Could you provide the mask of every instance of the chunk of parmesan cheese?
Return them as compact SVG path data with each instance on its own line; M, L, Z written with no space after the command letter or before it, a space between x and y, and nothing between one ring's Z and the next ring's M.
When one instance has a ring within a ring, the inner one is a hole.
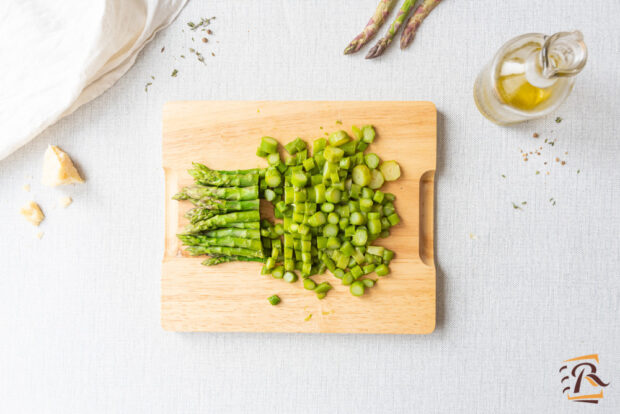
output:
M45 217L38 204L34 201L30 201L29 203L24 206L20 209L20 213L27 221L36 226L38 226Z
M44 159L42 181L43 185L54 186L78 183L83 183L84 181L76 169L71 159L66 153L56 146L50 145L45 152Z
M73 201L71 197L62 197L60 200L60 205L64 208L68 207L72 202Z

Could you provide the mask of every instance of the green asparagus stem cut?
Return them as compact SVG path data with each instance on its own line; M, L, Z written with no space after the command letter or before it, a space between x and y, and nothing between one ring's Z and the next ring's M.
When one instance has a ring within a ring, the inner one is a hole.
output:
M395 0L381 0L373 15L361 33L357 35L345 49L344 54L354 53L360 50L368 41L374 37L383 23L396 2Z
M361 296L364 294L365 286L363 282L358 280L358 281L353 282L350 286L350 293L355 296Z
M400 177L401 173L399 164L395 161L386 161L382 163L379 169L386 181L395 181Z
M279 304L281 301L280 297L277 295L273 295L268 298L269 303L274 306Z
M259 148L261 151L267 154L272 154L277 152L278 144L277 140L271 137L267 136L262 136L261 141Z

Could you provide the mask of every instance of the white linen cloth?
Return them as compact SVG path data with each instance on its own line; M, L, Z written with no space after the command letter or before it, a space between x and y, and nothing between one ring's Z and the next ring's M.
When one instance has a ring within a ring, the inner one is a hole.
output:
M0 160L28 142L47 127L98 96L115 83L133 64L138 54L155 33L171 23L188 0L5 0L0 3L0 58L4 61L0 83Z

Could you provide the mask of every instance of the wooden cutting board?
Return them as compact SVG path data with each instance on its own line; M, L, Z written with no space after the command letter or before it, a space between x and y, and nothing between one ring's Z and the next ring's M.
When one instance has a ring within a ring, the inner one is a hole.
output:
M436 153L436 108L431 102L282 101L189 101L166 103L163 112L163 166L165 174L165 195L166 229L161 288L161 323L165 330L178 331L328 332L351 333L428 334L435 328L436 299L433 242L433 206ZM262 135L273 136L284 144L298 136L309 142L337 129L350 131L351 125L374 124L378 137L369 149L384 160L397 159L403 172L400 180L387 184L381 189L396 194L395 206L402 220L391 232L391 237L375 242L396 251L396 255L390 266L392 272L362 297L354 297L339 280L328 274L313 278L318 282L328 280L334 287L324 300L318 300L312 292L304 290L301 282L290 284L260 273L261 263L228 263L206 268L199 263L205 258L186 256L176 236L187 222L182 216L191 206L189 202L178 202L170 199L181 187L193 183L186 171L194 160L215 169L243 169L266 165L265 161L254 154ZM270 305L266 298L277 293L283 301L277 306Z

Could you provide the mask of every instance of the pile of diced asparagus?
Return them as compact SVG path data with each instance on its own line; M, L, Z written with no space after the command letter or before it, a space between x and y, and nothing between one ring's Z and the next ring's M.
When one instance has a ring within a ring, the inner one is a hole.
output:
M400 166L394 161L381 162L377 154L364 152L375 139L375 130L371 125L360 128L353 127L353 138L343 130L313 141L311 156L305 141L298 138L285 145L284 160L280 157L278 141L270 137L262 138L256 154L267 159L269 168L237 171L215 171L196 163L190 173L196 180L196 185L184 188L175 198L179 200L190 200L196 207L185 215L190 221L185 233L178 236L192 255L211 255L203 264L210 265L236 260L264 262L261 274L268 274L291 283L298 281L297 271L302 275L304 288L314 291L321 300L332 287L328 282L318 284L311 278L328 270L350 288L352 295L360 296L377 282L368 275L386 276L389 272L389 264L395 254L392 250L370 244L378 238L389 237L391 227L399 223L400 219L394 208L394 195L380 190L385 181L392 181L400 178ZM259 218L259 196L274 204L275 218L283 221L274 223Z

